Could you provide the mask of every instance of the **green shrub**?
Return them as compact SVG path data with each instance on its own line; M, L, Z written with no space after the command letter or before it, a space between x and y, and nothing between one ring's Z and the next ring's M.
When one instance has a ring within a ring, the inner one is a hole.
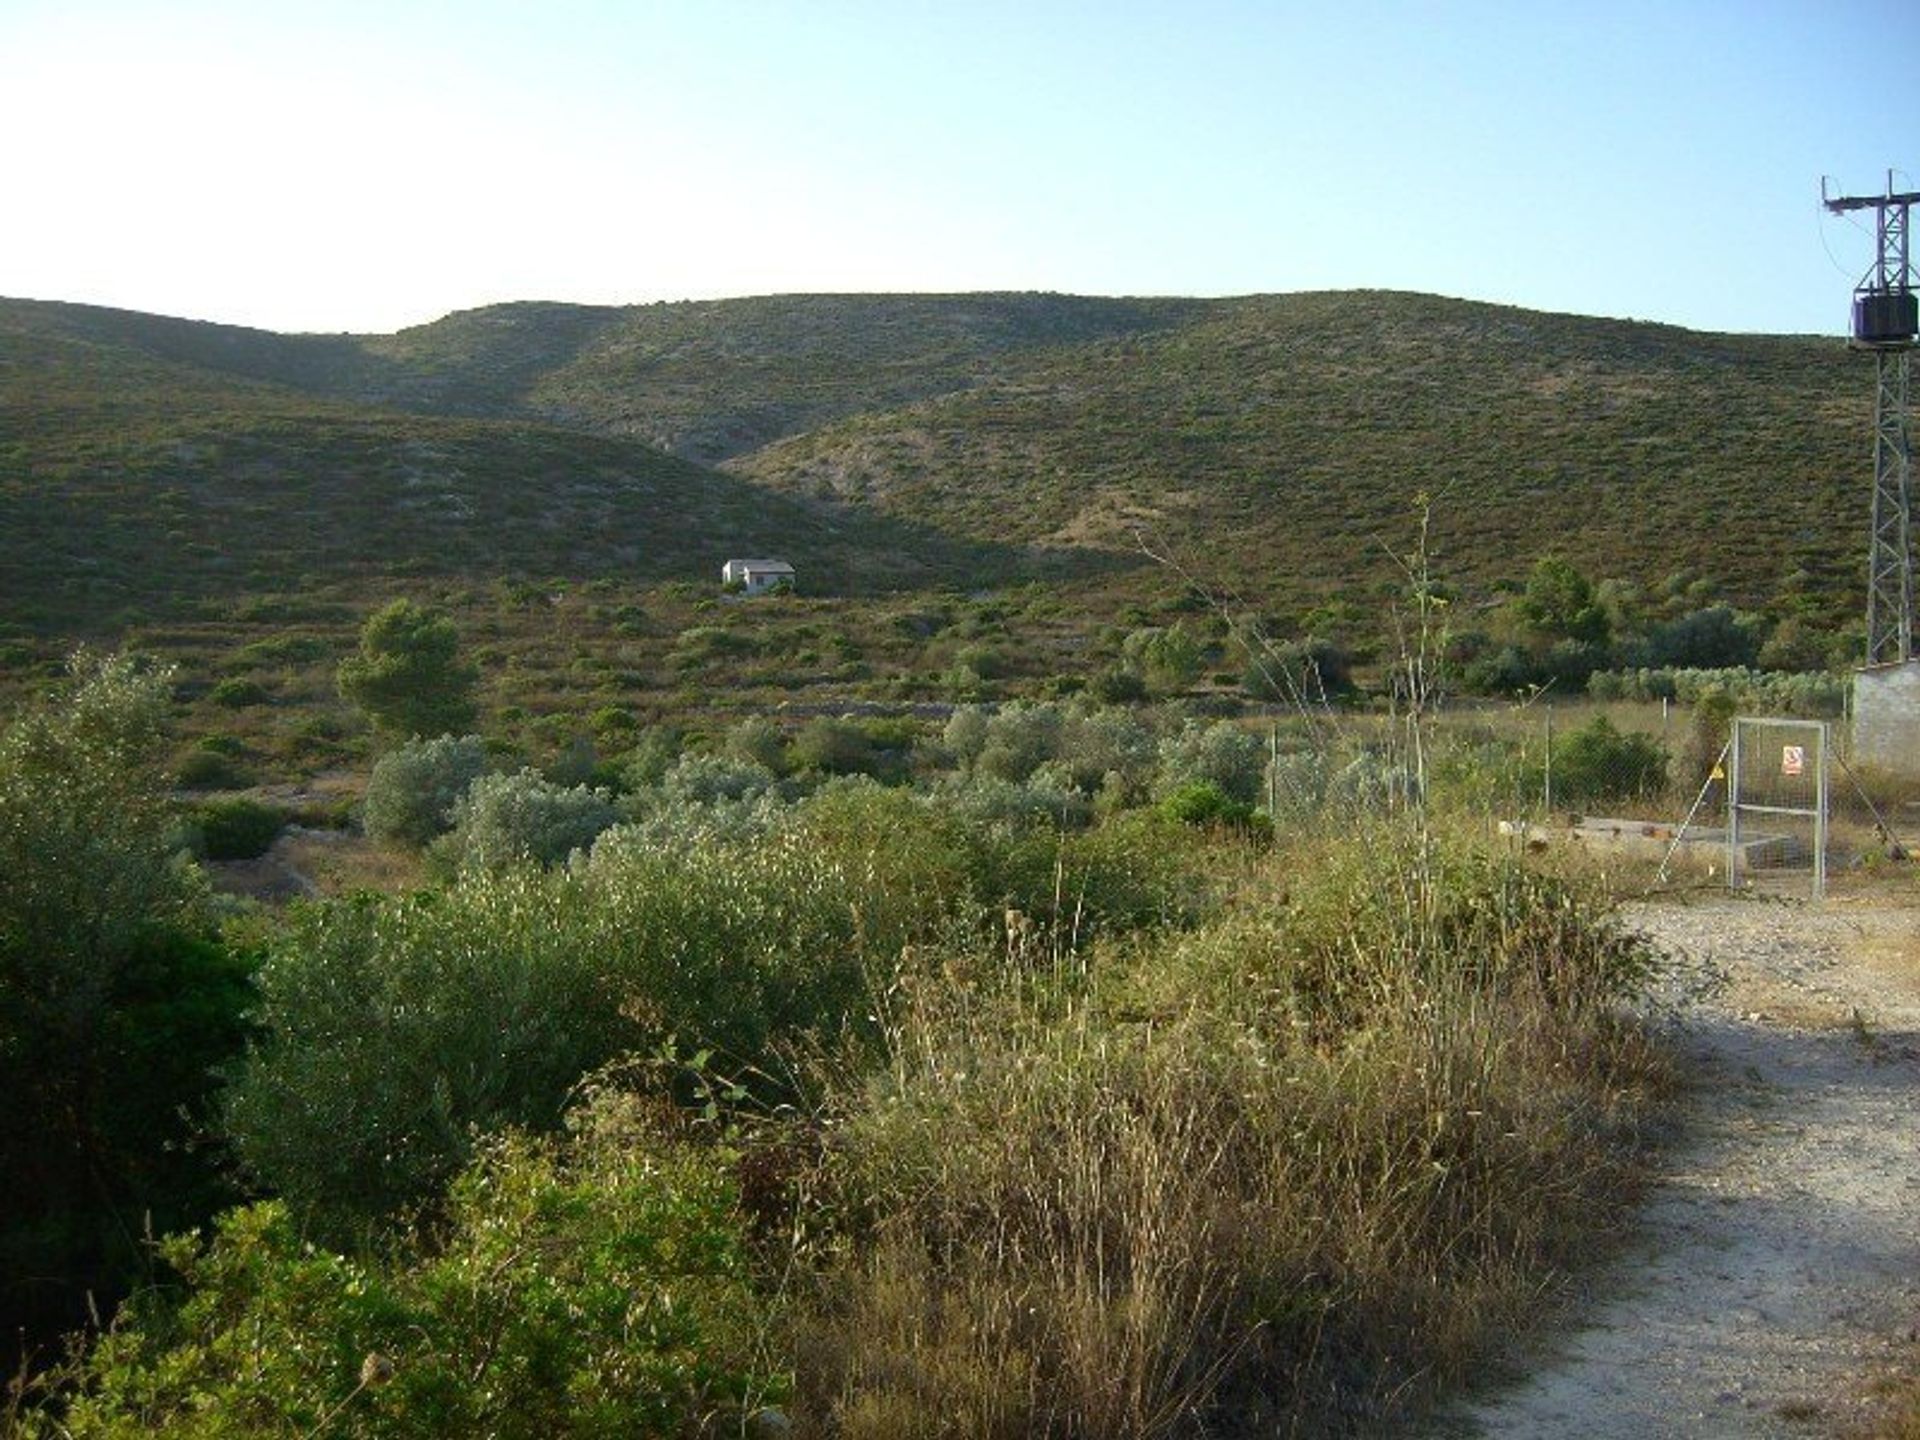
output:
M1181 691L1190 686L1200 673L1204 654L1203 647L1181 621L1169 627L1136 630L1127 636L1122 646L1129 668L1158 690L1170 693Z
M1092 821L1092 806L1079 790L1063 782L1050 783L1038 775L1023 784L981 774L951 777L931 794L932 801L952 814L978 826L1038 824L1063 829L1080 829Z
M1026 781L1041 765L1060 756L1064 730L1064 712L1053 704L1014 701L995 711L986 719L984 741L974 762L976 768L990 776L1017 784Z
M1060 746L1059 762L1065 765L1075 785L1089 794L1107 787L1128 798L1137 798L1146 791L1157 761L1157 742L1150 728L1133 712L1124 708L1100 707L1070 710Z
M682 753L683 737L676 728L655 726L642 732L624 759L623 773L627 789L638 791L658 784Z
M1261 736L1223 721L1203 726L1190 720L1180 731L1162 741L1159 788L1168 794L1198 782L1210 782L1231 800L1251 805L1260 798L1268 748Z
M1145 680L1135 671L1114 665L1095 673L1089 688L1093 696L1104 704L1117 705L1140 702L1148 698L1148 688Z
M1576 807L1599 801L1636 800L1659 795L1668 787L1668 751L1649 735L1621 732L1602 714L1555 746L1552 758L1552 786L1556 803Z
M453 830L441 841L442 852L455 866L497 869L529 861L548 866L564 860L574 851L590 847L597 836L617 822L618 815L609 792L581 785L569 788L551 782L530 769L515 774L483 776L473 782L453 807Z
M271 1201L228 1213L209 1244L177 1237L162 1250L185 1292L176 1303L156 1293L100 1344L78 1375L78 1396L58 1427L48 1418L44 1433L79 1437L313 1435L664 1436L738 1434L754 1411L784 1398L787 1380L765 1357L766 1305L754 1294L727 1156L657 1138L602 1103L564 1144L509 1137L491 1141L453 1188L447 1218L431 1241L371 1259L351 1259L308 1244L285 1205Z
M1245 828L1254 824L1256 813L1252 805L1230 799L1213 780L1201 780L1187 783L1164 796L1159 803L1159 811L1170 819L1189 825L1219 824Z
M578 884L523 874L469 876L444 895L362 899L296 908L269 945L257 978L259 1036L228 1104L227 1126L250 1170L265 1184L339 1233L429 1195L469 1158L475 1127L553 1125L578 1077L639 1038L640 1031L618 1014L618 997L593 946L598 931L576 903Z
M880 768L880 758L866 732L855 720L822 716L809 721L794 737L787 751L790 764L795 771L813 771L829 775L873 774Z
M682 757L660 778L658 792L668 803L709 805L722 801L749 800L774 790L780 782L772 769L746 760L691 754Z
M188 1150L216 1084L207 1072L238 1044L245 974L204 937L204 883L194 867L177 863L173 814L163 764L169 679L125 659L80 656L62 690L22 707L0 730L0 978L0 1283L0 1327L11 1336L21 1324L43 1339L49 1326L80 1323L90 1290L110 1299L144 1263L133 1218L146 1207L169 1223L197 1223L218 1152Z
M1328 639L1312 637L1288 642L1262 643L1256 639L1248 648L1248 662L1242 678L1242 686L1250 697L1269 703L1312 705L1351 690L1351 655L1342 647Z
M198 836L200 852L209 860L224 861L252 859L266 853L288 823L287 813L279 807L246 797L232 797L198 806L191 813L191 822Z
M1652 666L1683 668L1745 668L1756 662L1764 633L1764 623L1758 617L1740 614L1724 604L1690 612L1656 628L1648 638L1647 659Z
M253 772L226 747L215 743L228 737L205 737L180 760L177 779L183 788L198 790L241 789L253 784L255 780Z
M363 824L369 837L381 842L423 847L453 827L454 807L486 769L487 754L479 736L443 736L429 740L411 740L382 756L373 766L363 804Z
M729 757L761 768L776 775L784 771L787 761L785 740L779 727L771 721L761 717L750 717L739 722L726 733L723 748Z
M216 683L208 693L208 699L213 703L232 708L242 708L270 703L271 694L264 685L251 679L236 677L229 677Z

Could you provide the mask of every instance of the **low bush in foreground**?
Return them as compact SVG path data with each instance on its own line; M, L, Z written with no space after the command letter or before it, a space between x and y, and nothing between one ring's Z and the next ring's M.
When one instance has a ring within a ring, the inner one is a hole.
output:
M767 1354L768 1310L754 1290L736 1217L737 1190L724 1156L651 1133L615 1106L598 1107L566 1142L507 1136L491 1141L452 1187L445 1222L410 1250L384 1260L347 1258L306 1244L283 1202L267 1202L228 1212L209 1244L185 1236L166 1242L162 1255L186 1289L180 1304L154 1293L98 1344L61 1419L29 1416L24 1436L120 1437L393 1436L583 1437L738 1435L747 1416L783 1396L784 1379Z
M774 813L746 844L707 831L688 846L621 829L564 870L469 875L443 895L303 910L261 973L263 1035L231 1111L242 1152L285 1200L233 1214L209 1247L170 1242L184 1290L155 1295L66 1376L73 1434L740 1434L755 1406L777 1401L801 1436L1170 1437L1368 1431L1484 1358L1618 1212L1633 1183L1639 1120L1660 1073L1630 1016L1657 960L1611 921L1603 896L1502 853L1381 824L1260 862L1228 832L1133 814L1077 834L959 823L910 796L853 781ZM623 1067L632 1091L601 1084L568 1138L557 1127L588 1071L621 1054L688 1055L692 1061ZM1195 870L1239 886L1233 908L1193 903Z

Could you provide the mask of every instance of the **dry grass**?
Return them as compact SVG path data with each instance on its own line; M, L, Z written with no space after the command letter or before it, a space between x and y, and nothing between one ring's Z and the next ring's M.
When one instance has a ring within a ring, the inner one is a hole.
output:
M1634 1185L1633 1126L1660 1067L1611 1007L1629 988L1628 953L1572 893L1523 880L1503 862L1435 863L1433 890L1393 869L1405 850L1370 837L1316 857L1318 876L1283 910L1243 915L1193 935L1069 958L1052 973L1009 986L981 966L895 991L889 1070L834 1117L826 1183L851 1241L799 1329L799 1415L812 1434L1150 1437L1361 1427L1464 1374L1582 1252Z

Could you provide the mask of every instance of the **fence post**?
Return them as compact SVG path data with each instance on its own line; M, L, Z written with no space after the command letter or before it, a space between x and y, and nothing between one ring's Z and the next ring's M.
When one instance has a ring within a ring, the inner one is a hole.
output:
M1545 709L1545 743L1543 773L1543 806L1544 818L1550 819L1553 807L1552 767L1553 763L1553 706L1549 703Z

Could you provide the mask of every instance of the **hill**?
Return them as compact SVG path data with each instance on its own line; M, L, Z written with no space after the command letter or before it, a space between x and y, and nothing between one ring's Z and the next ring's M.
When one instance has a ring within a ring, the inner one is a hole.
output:
M1646 324L1556 316L1420 296L1381 293L1266 297L1217 303L1182 327L1048 352L967 391L844 420L763 448L733 463L740 473L789 493L825 496L926 521L952 534L1040 544L1127 547L1137 533L1189 556L1199 569L1287 609L1394 583L1383 547L1405 545L1413 496L1431 495L1439 571L1472 587L1523 574L1535 555L1558 551L1596 574L1684 586L1703 580L1739 603L1851 619L1865 511L1869 381L1838 342L1706 335Z
M612 578L631 584L710 579L728 554L779 551L830 588L856 592L1006 569L1020 562L992 544L953 544L911 522L824 509L627 439L517 420L411 413L347 398L384 370L359 342L339 337L291 337L114 312L8 304L0 315L0 595L11 623L39 632L101 636L134 621L228 611L247 594L373 592L413 579Z
M1382 291L1201 300L1100 300L1052 295L806 296L632 307L513 304L460 313L392 336L291 336L82 306L0 300L0 672L45 666L77 638L143 643L211 677L229 654L270 655L287 625L302 625L306 668L265 687L278 701L323 702L330 660L366 608L401 591L450 605L490 649L500 707L556 720L585 706L667 715L716 703L769 704L805 686L906 699L987 693L1111 665L1128 628L1162 622L1191 604L1182 575L1146 560L1142 545L1179 557L1197 579L1266 612L1276 633L1332 630L1362 652L1379 641L1420 493L1431 497L1435 570L1463 599L1456 630L1548 552L1644 589L1649 610L1668 616L1720 598L1831 631L1857 623L1866 492L1869 377L1838 340L1716 335ZM793 559L815 601L750 614L710 610L719 562L753 550Z

